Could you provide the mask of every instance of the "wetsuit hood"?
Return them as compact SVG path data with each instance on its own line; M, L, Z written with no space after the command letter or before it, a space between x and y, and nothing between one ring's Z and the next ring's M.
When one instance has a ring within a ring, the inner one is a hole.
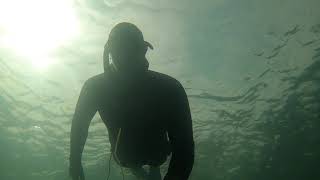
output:
M142 33L136 26L130 23L124 22L125 23L120 23L115 26L111 31L107 42L104 48L103 61L104 69L105 73L109 73L116 74L122 76L139 76L148 70L149 66L149 63L145 55L148 49L149 48L153 49L153 46L148 42L144 40ZM126 55L126 58L122 58L119 62L117 55Z

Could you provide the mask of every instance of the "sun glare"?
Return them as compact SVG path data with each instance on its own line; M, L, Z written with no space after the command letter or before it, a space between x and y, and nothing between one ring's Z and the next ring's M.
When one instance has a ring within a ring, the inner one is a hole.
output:
M12 49L14 52L30 61L33 66L41 69L45 68L54 61L51 55L53 51L57 49L61 45L76 36L79 32L79 28L78 21L76 17L74 9L70 0L0 0L0 45Z

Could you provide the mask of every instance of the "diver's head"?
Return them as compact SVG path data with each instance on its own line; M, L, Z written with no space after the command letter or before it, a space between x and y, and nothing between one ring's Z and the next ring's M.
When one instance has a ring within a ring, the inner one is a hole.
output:
M145 56L149 46L152 50L153 49L152 45L144 40L142 32L138 28L138 27L130 23L124 22L116 25L111 31L107 42L105 46L104 58L104 62L105 70L110 70L118 72L122 74L130 74L138 72L146 71L148 68L148 62Z

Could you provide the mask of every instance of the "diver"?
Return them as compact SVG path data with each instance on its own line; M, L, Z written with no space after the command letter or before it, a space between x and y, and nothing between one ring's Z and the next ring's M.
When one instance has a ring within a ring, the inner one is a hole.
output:
M135 25L127 22L123 22L116 25L111 31L104 49L103 58L104 72L86 80L81 90L72 120L70 140L70 162L69 171L70 175L73 180L84 180L85 177L81 161L82 154L88 133L88 129L91 121L97 110L108 131L109 140L111 145L111 155L120 166L130 169L137 178L147 180L161 180L160 167L167 159L171 155L168 169L164 176L164 180L187 180L191 172L194 162L194 145L191 114L189 104L185 90L179 81L167 75L157 72L149 70L149 63L145 56L148 48L153 49L153 46L149 42L145 41L142 32Z

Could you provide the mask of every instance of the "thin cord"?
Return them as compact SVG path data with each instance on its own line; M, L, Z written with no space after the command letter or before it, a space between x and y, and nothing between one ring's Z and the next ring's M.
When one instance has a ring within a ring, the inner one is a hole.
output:
M111 162L113 153L111 153L109 159L108 173L107 180L109 180L111 169Z
M122 175L122 179L124 180L124 174L123 169L118 158L117 154L117 150L120 137L121 133L121 128L120 128L118 133L117 138L115 149L115 158L118 163L120 166L121 171Z
M108 175L107 180L109 180L110 174L111 156L112 158L113 154L114 153L116 161L117 161L120 166L122 175L122 179L124 180L125 179L123 169L121 165L117 155L117 151L119 140L121 133L121 128L120 128L118 133L115 147L115 151L111 153L109 160L109 162Z

